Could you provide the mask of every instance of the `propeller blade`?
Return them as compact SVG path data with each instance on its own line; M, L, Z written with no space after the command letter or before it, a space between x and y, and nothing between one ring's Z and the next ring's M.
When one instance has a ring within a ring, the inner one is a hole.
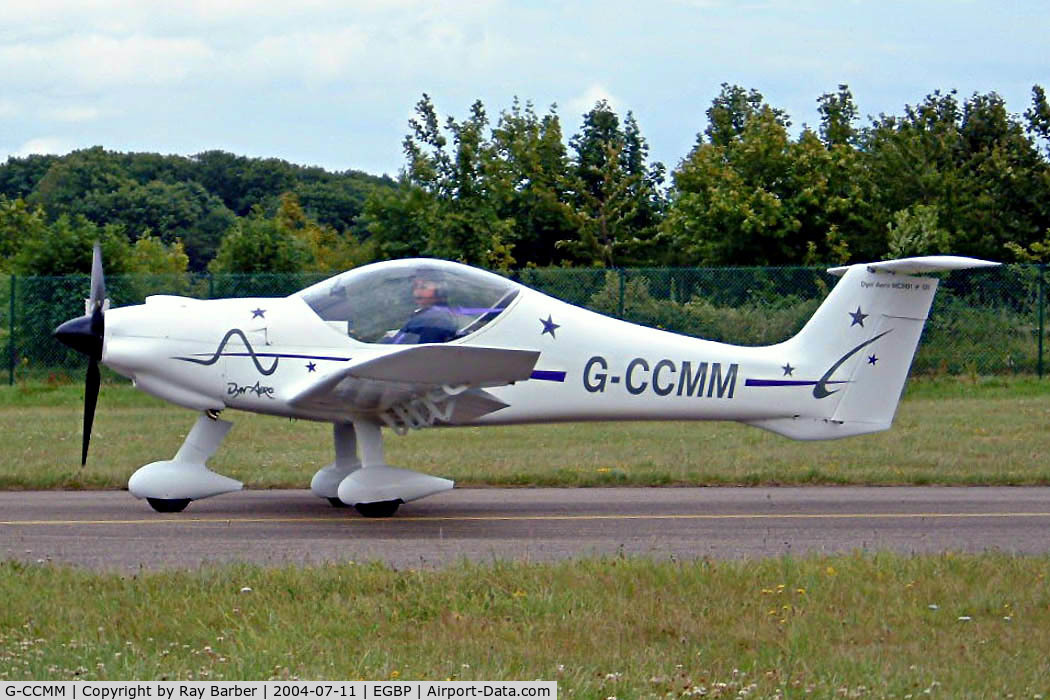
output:
M101 382L99 363L102 358L105 332L104 309L106 294L100 245L96 241L93 252L88 309L86 315L64 322L54 332L55 338L72 349L85 355L89 358L85 389L85 404L83 428L82 459L82 466L86 465L91 433Z
M82 466L86 465L87 455L100 386L100 373L98 363L91 358L88 367L85 390L85 404L83 430L82 457Z
M102 262L102 256L100 244L97 241L94 245L91 272L91 281L89 301L92 312L96 309L101 309L106 297L105 283Z
M94 307L90 317L89 331L92 337L95 341L94 352L90 357L95 361L101 361L105 325L104 316L104 312L101 305Z

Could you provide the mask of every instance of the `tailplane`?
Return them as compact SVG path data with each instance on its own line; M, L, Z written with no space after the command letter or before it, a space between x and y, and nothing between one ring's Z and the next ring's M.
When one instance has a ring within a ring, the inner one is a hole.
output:
M829 272L842 278L799 334L777 347L787 357L796 359L798 373L814 377L814 381L800 380L795 385L812 385L812 391L794 417L751 422L755 425L795 439L829 439L880 431L890 428L938 283L936 278L917 276L924 273L994 266L999 263L956 256L928 256L833 268Z

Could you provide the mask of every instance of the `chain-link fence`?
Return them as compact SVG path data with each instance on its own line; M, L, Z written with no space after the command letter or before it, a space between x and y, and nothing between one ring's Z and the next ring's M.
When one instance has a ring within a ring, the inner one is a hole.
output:
M698 337L745 345L771 344L790 337L801 328L837 280L821 268L681 268L617 270L564 268L526 269L513 275L518 281L563 300L636 323ZM1045 265L1011 265L951 274L942 282L911 373L915 374L1043 374ZM0 278L0 347L6 347L9 383L21 378L78 375L84 360L55 341L50 333L64 320L83 313L90 282L86 276L48 277L11 277ZM284 296L321 279L326 275L300 274L140 276L107 277L107 291L113 306L140 303L149 294L174 294L204 298L240 296Z

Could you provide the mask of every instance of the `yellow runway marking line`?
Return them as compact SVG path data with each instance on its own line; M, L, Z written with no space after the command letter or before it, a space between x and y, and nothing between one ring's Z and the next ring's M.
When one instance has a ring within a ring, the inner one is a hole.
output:
M0 526L86 525L199 524L226 525L239 524L338 522L346 523L471 522L522 521L600 521L623 520L802 520L837 519L926 519L1029 518L1050 518L1050 512L979 512L975 513L844 513L684 514L534 515L433 516L414 516L386 518L334 517L255 517L211 518L162 518L87 520L14 520L0 521Z

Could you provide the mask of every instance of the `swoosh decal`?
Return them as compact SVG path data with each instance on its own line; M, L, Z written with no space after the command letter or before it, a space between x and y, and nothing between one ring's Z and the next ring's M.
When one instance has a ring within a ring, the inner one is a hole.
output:
M852 349L836 361L824 374L817 382L813 389L813 396L817 399L821 399L839 391L839 389L829 390L825 387L829 382L830 378L837 369L848 359L863 348L871 344L880 338L891 332L892 328L875 336Z
M745 379L745 386L764 387L806 386L813 386L819 383L815 380L787 380L765 379ZM825 381L825 384L830 384L847 383L846 380Z
M223 351L232 337L237 336L241 339L247 350L247 355L250 356L257 369L262 375L267 376L271 375L276 371L280 357L275 358L271 367L267 369L259 362L258 357L244 332L236 328L228 331L221 341L212 357L206 360L187 357L180 357L172 358L207 366L215 364L223 354Z

